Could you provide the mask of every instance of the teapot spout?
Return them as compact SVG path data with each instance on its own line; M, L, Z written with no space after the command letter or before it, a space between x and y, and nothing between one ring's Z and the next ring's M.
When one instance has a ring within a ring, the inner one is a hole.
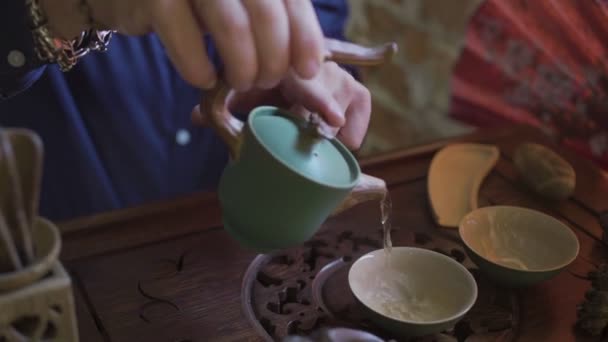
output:
M332 214L332 216L336 215L358 204L368 201L376 201L380 202L387 195L388 189L384 180L365 174L361 174L360 178L358 183L346 199L337 207Z

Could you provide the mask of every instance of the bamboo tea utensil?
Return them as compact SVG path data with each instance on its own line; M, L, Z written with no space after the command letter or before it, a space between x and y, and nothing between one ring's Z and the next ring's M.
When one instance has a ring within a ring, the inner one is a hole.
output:
M39 201L42 174L43 156L43 145L41 140L34 132L24 129L12 129L7 132L13 150L20 182L24 210L27 222L27 226L30 230L30 235L32 235L31 229L34 224L35 216L37 216Z
M11 178L8 168L7 157L2 146L2 140L0 140L0 239L2 243L0 246L0 273L20 270L23 268L23 264L18 254L13 234L6 221L4 212L11 209L6 207L10 200L10 187Z
M0 132L0 147L3 153L2 167L5 173L0 181L2 183L0 189L0 208L5 217L8 229L11 233L17 250L24 259L22 262L28 264L34 261L34 256L31 235L25 212L20 178L12 146L6 129Z
M0 273L12 272L21 270L23 267L22 263L16 248L15 243L10 230L7 224L4 215L0 210L0 239L1 243L0 248Z

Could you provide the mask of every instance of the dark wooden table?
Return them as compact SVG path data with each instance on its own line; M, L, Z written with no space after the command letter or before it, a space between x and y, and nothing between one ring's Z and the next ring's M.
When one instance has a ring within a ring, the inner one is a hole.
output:
M242 311L241 290L244 273L257 255L253 252L242 248L223 231L218 204L214 194L199 194L189 197L62 223L63 239L62 259L73 277L81 341L257 341L261 339ZM577 188L574 196L566 202L550 203L540 199L526 189L518 180L511 158L514 149L520 142L533 141L552 146L551 142L535 130L523 127L514 127L508 129L480 132L470 135L401 151L362 161L363 168L368 173L385 179L389 185L393 202L394 225L399 227L396 240L407 245L408 238L398 238L412 232L457 238L455 231L437 227L431 218L426 191L426 175L433 154L446 144L463 141L495 144L500 148L501 156L497 165L482 185L480 192L480 204L503 204L525 206L546 212L566 222L577 234L581 247L579 258L567 270L551 280L516 293L519 306L517 341L559 341L590 340L574 328L577 305L583 301L585 292L591 287L590 282L577 276L593 270L596 264L606 260L608 250L602 242L602 231L599 221L600 215L608 210L608 176L589 162L559 148L553 147L574 165L577 173ZM378 222L378 204L367 203L327 221L323 228L324 232L349 227L360 234L377 234Z

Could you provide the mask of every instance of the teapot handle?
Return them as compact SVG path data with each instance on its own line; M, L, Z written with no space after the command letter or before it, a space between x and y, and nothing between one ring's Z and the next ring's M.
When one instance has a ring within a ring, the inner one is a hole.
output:
M193 121L210 125L227 145L232 159L238 159L242 141L242 132L244 125L242 121L232 115L228 109L226 104L226 100L233 90L228 85L222 78L219 78L215 87L202 93L200 113L194 113ZM372 66L381 64L390 59L397 51L397 47L396 43L388 43L373 48L365 47L356 44L325 38L325 42L326 54L324 58L325 61L333 61L340 64L348 64L358 66Z

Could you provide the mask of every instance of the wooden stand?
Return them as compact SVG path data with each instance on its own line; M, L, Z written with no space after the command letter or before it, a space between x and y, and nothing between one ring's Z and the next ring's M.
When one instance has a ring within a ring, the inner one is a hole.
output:
M70 278L61 263L56 262L50 273L45 277L31 284L13 291L0 294L0 341L63 341L67 342L78 341L78 334L73 297Z

